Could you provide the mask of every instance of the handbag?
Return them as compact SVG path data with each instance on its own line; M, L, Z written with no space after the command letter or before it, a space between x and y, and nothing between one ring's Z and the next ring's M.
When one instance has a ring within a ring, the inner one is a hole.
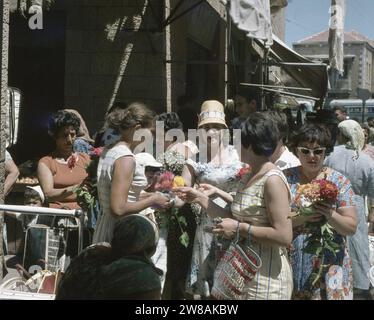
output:
M231 243L229 247L225 252L220 260L214 273L213 282L213 286L211 294L216 300L242 300L246 299L246 289L250 282L251 282L262 265L262 261L258 254L250 247L250 229L249 227L247 240L243 243L239 243L239 221L235 238Z

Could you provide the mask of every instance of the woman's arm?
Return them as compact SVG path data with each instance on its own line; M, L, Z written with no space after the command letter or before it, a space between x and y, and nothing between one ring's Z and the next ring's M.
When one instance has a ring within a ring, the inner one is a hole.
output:
M78 185L74 185L64 188L54 188L54 184L52 172L50 170L44 162L39 162L37 170L37 176L42 189L47 201L51 202L58 201L76 201L76 196L73 190L78 187Z
M357 218L356 207L352 206L348 207L341 207L335 210L333 208L330 204L320 203L315 205L316 210L319 214L324 215L327 219L330 225L341 235L346 236L352 235L356 232L358 221L357 223Z
M16 182L19 175L19 171L17 166L16 165L13 160L9 160L5 162L5 172L6 176L4 184L4 196L7 196Z
M128 195L131 184L133 180L133 176L135 168L135 161L133 157L129 156L119 158L115 162L111 187L110 204L112 214L116 216L122 216L139 212L146 208L153 206L160 206L162 209L168 206L169 199L161 194L156 193L136 202L128 202Z
M232 195L216 187L209 184L202 184L204 183L200 184L200 190L205 193L208 197L212 197L210 196L215 195L221 198L225 201L229 203L233 203L233 199Z
M191 187L182 187L174 189L176 193L180 199L187 203L196 203L205 209L208 215L213 218L218 217L232 217L231 210L223 208L213 202L207 195L200 191Z
M278 245L284 247L286 247L290 245L292 241L292 221L288 218L291 212L290 205L289 191L281 178L277 176L270 176L266 181L264 188L264 198L269 221L271 225L268 227L252 226L250 231L253 241L271 245ZM248 233L249 224L241 226L241 236L246 236Z

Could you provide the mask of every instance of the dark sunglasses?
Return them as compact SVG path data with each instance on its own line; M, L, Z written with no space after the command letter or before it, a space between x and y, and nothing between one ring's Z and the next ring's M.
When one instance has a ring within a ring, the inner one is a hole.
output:
M299 147L297 148L302 154L307 155L311 154L311 153L315 155L320 155L324 154L324 153L326 149L325 147L318 148L314 149L311 149L303 147Z

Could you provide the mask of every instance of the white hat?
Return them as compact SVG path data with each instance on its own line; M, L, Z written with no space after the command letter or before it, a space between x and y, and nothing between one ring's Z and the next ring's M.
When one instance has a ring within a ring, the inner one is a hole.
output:
M45 200L45 198L44 194L40 186L38 185L36 186L27 186L25 187L33 190L36 191L39 195L42 202L43 204Z
M139 153L135 155L136 163L142 166L147 167L155 167L159 168L163 166L162 163L159 162L155 160L155 159L151 154L143 152L144 153Z
M219 101L213 100L208 100L203 102L199 116L198 115L199 121L198 126L199 128L204 125L207 124L220 124L227 128L227 123L226 125L225 118L224 107Z

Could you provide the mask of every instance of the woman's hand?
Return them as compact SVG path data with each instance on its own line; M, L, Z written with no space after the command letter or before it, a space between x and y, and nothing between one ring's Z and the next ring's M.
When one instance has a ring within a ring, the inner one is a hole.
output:
M201 185L200 183L198 190L202 192L207 196L210 197L218 192L216 187L209 184L202 183Z
M335 207L336 208L334 205L323 202L319 202L314 205L314 207L317 213L323 216L328 220L331 218L335 211Z
M318 222L322 219L322 215L318 213L307 216L298 216L297 213L292 213L291 218L292 216L292 223L293 227L297 227L303 225L308 222Z
M155 193L151 195L152 199L152 205L159 208L163 209L167 209L171 207L172 205L172 203L170 197L168 197L161 193Z
M181 188L177 188L173 189L173 190L180 199L185 202L190 203L198 203L200 199L204 197L205 195L203 192L198 190L191 187L179 187Z
M225 218L213 228L212 233L215 234L221 235L225 238L228 239L232 239L235 237L237 230L239 221L229 218Z

